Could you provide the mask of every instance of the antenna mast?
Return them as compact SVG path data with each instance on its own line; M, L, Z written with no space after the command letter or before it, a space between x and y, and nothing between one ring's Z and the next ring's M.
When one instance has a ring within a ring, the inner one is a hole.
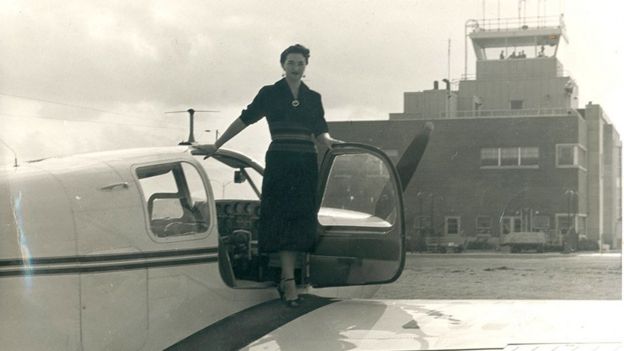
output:
M482 18L483 22L485 22L485 18L486 16L485 11L486 13L485 9L486 5L485 4L485 0L482 0Z
M450 82L451 78L451 72L450 74L451 66L451 38L449 38L448 41L448 48L447 71L447 78Z
M189 113L189 135L187 141L183 141L178 144L180 145L190 145L196 142L194 135L194 116L195 112L218 112L220 111L212 110L195 110L192 108L187 109L189 110L183 111L174 111L164 112L168 114L171 113Z

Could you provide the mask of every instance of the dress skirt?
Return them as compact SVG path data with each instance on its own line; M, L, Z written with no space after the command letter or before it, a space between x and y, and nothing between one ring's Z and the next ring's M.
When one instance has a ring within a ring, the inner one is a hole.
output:
M266 155L265 162L266 166L262 186L262 192L259 228L259 248L261 252L292 251L306 252L311 250L315 243L318 222L317 215L317 188L318 176L317 155L313 144L281 143L274 141Z

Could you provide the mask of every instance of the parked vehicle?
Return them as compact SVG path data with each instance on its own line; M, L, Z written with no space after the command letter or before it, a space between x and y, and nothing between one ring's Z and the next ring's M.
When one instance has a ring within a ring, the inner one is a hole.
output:
M534 250L539 253L544 252L544 248L546 244L546 234L543 232L517 232L508 234L504 237L503 242L500 246L509 246L512 253L517 253L521 252L525 250Z
M459 253L464 251L465 245L465 239L462 237L426 237L427 249L428 252L445 253L450 252Z

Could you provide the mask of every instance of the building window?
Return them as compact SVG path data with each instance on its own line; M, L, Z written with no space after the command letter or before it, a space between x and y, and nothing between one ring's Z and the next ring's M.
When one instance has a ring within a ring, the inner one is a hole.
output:
M546 215L535 215L532 220L533 220L533 231L540 231L547 232L550 228L550 217Z
M446 218L445 216L445 235L456 235L460 234L460 217L451 217L447 216Z
M557 145L557 166L572 166L575 164L574 157L574 153L575 145Z
M522 222L521 217L503 216L501 222L500 221L501 227L501 234L505 235L508 234L516 232L521 232L522 230Z
M503 166L517 166L519 163L519 148L502 148L501 150L501 154L500 165Z
M556 163L557 167L562 168L579 167L584 169L586 164L586 151L581 145L577 144L556 144Z
M506 147L504 148L481 148L481 168L539 168L539 149L536 147Z
M519 110L523 108L523 100L511 100L510 103L510 108L513 110Z
M481 149L481 166L499 166L499 149L497 148L483 148L485 149Z
M579 146L576 150L577 150L577 155L578 165L584 168L586 168L586 150Z
M536 147L524 147L520 148L520 165L525 166L538 166L539 154L539 149Z
M431 228L431 218L430 216L426 216L422 215L424 216L417 216L415 222L415 228L418 230L422 230Z
M476 233L477 235L482 234L491 234L492 218L489 216L477 216L476 221Z

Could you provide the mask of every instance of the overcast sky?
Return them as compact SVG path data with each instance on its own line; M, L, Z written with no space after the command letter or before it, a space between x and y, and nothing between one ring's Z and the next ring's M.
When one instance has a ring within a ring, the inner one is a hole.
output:
M213 109L221 112L199 115L196 136L203 142L214 141L214 134L204 133L204 129L224 129L251 100L262 85L270 84L280 79L279 53L290 44L302 43L311 49L311 57L305 80L308 85L322 94L327 120L387 119L390 112L403 112L403 92L431 89L432 81L444 78L447 72L448 40L451 39L451 79L459 79L464 69L464 23L471 18L488 18L507 17L518 17L518 2L514 0L413 0L216 1L36 1L0 0L0 139L16 151L20 159L128 147L170 145L186 137L187 115L165 115L164 111L194 109ZM562 45L558 55L566 70L580 85L580 107L590 101L601 104L620 132L624 131L623 78L624 27L621 23L622 4L615 0L526 0L526 16L564 14L570 43ZM250 128L227 146L248 152L261 160L268 134L264 122ZM9 163L13 160L8 149L0 144L0 162ZM468 63L469 73L474 73L474 62L472 54Z

